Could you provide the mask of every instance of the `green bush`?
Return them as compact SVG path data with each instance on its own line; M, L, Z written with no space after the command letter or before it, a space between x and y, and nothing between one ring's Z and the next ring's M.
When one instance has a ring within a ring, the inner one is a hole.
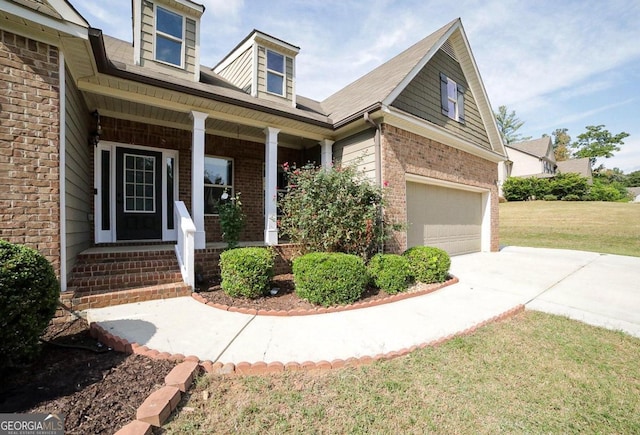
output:
M413 281L413 276L407 259L402 256L394 254L376 254L370 261L368 265L368 271L376 287L388 294L395 294L405 291Z
M382 242L390 237L392 231L398 229L396 225L386 222L382 212L384 205L383 189L373 184L353 166L325 168L317 168L310 164L300 169L291 168L285 163L283 167L288 181L287 191L279 197L278 205L281 211L279 226L282 235L289 238L291 242L300 245L304 252L339 252L359 255L365 260L375 253Z
M589 191L588 199L594 201L621 201L627 197L627 190L620 182L605 183L597 179L595 179Z
M315 304L326 306L348 304L357 301L362 295L369 280L366 267L361 257L350 254L338 253L309 253L293 260L293 270L296 294L303 299Z
M220 266L222 281L221 285L224 292L232 297L239 297L256 298L266 295L269 289L269 284L274 275L274 254L272 250L266 248L251 247L247 248L238 248L222 252L220 256Z
M432 283L443 282L447 279L448 273L451 263L449 255L442 249L434 247L421 246L417 246L408 249L402 254L407 258L412 274L416 280L425 283Z
M39 338L55 313L60 293L59 285L53 268L47 259L34 249L0 240L0 370L30 359L36 356L39 349Z
M502 187L504 197L509 201L524 201L537 198L541 198L548 193L549 186L547 180L533 177L526 178L510 177L505 180Z
M551 194L546 194L548 195L544 195L543 200L546 201L556 201L558 199L555 195Z
M584 177L575 173L560 173L547 181L549 184L549 192L557 197L557 198L562 199L568 195L577 196L579 200L587 194L589 189L588 180Z
M573 194L568 194L562 198L562 201L581 201L581 197L577 195Z

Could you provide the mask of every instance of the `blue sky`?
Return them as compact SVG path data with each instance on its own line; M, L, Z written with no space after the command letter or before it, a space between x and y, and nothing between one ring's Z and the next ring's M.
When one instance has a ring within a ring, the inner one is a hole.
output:
M297 93L320 101L457 17L461 18L492 106L505 105L526 123L518 132L536 138L560 128L568 128L573 139L586 130L584 126L603 124L614 134L624 131L630 134L616 157L602 161L607 168L617 167L628 173L640 169L640 0L552 0L520 1L498 0L445 2L429 0L371 0L366 2L353 0L200 0L207 7L202 19L201 50L202 64L213 66L255 28L302 48L297 59ZM102 29L105 34L131 41L131 0L69 0L93 27Z

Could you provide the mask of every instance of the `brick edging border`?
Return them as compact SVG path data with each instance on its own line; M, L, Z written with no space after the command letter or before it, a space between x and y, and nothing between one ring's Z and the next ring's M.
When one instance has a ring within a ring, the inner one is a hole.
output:
M311 361L282 363L278 361L269 363L262 361L251 363L247 362L229 363L202 361L196 356L192 355L172 354L155 350L113 335L96 323L90 323L90 335L115 351L131 354L138 354L154 359L168 360L177 362L188 361L198 362L205 372L212 374L225 375L255 375L288 371L311 370L326 370L352 366L366 365L378 360L388 360L407 355L415 350L438 346L454 338L468 335L489 324L510 318L525 311L524 303L511 309L459 332L417 345L386 353L373 356L352 357L345 360L339 359L329 361L323 360L315 362Z
M91 336L116 351L132 354L142 355L154 359L160 359L178 362L194 362L208 374L223 375L259 375L306 370L322 371L347 367L354 367L371 364L377 361L389 360L407 355L419 349L441 345L454 338L469 335L489 324L505 320L525 311L525 305L521 304L489 319L485 320L460 332L407 348L373 356L352 357L345 360L337 359L330 361L323 360L319 361L291 362L284 363L277 361L269 363L262 361L251 363L243 361L236 364L208 361L202 361L196 356L185 356L181 354L170 354L166 352L160 352L116 336L108 332L98 324L91 322L89 331ZM147 434L152 430L149 424L136 419L129 424L119 430L117 434ZM178 404L169 403L172 413ZM152 396L154 392L147 399Z
M425 284L428 288L405 292L366 302L357 302L352 304L346 305L327 307L321 307L310 309L278 310L268 310L249 308L230 306L222 304L210 302L204 297L198 293L194 292L191 295L193 299L208 306L225 311L234 312L244 314L266 316L278 316L282 317L311 315L320 314L333 313L365 308L382 305L414 297L425 295L436 291L459 282L459 278L449 275L452 277L445 282L433 284Z

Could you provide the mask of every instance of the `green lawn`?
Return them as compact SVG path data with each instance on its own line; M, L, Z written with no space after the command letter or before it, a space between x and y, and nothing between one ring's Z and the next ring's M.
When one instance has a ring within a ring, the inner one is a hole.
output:
M465 434L528 433L640 433L640 340L624 334L590 326L561 317L528 311L511 319L484 327L472 335L455 339L438 347L416 351L408 356L367 366L323 372L293 372L261 377L227 377L203 376L181 404L179 412L166 427L167 433L254 433L258 434L305 433L417 433ZM501 244L576 249L640 256L640 204L541 202L500 204Z
M528 202L513 202L500 204L500 245L558 248L573 249L623 255L640 256L640 203L581 202L549 201L530 201Z
M604 330L559 317L535 312L526 312L509 320L485 327L470 336L455 339L441 346L417 351L408 356L367 366L318 373L295 372L259 377L202 377L177 416L166 426L168 433L333 433L439 433L443 434L552 433L640 433L640 340L621 333Z

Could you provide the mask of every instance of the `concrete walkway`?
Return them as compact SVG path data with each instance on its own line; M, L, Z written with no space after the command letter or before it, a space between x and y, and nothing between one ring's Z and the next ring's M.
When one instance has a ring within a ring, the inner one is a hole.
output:
M429 343L468 330L525 304L528 308L564 315L589 323L624 331L640 338L640 258L573 251L509 247L498 253L482 253L453 257L451 272L461 281L434 293L379 306L328 314L283 317L250 315L224 311L207 306L189 297L154 301L88 310L86 314L89 322L96 322L111 334L162 352L195 356L204 361L231 363L328 361L386 354Z

